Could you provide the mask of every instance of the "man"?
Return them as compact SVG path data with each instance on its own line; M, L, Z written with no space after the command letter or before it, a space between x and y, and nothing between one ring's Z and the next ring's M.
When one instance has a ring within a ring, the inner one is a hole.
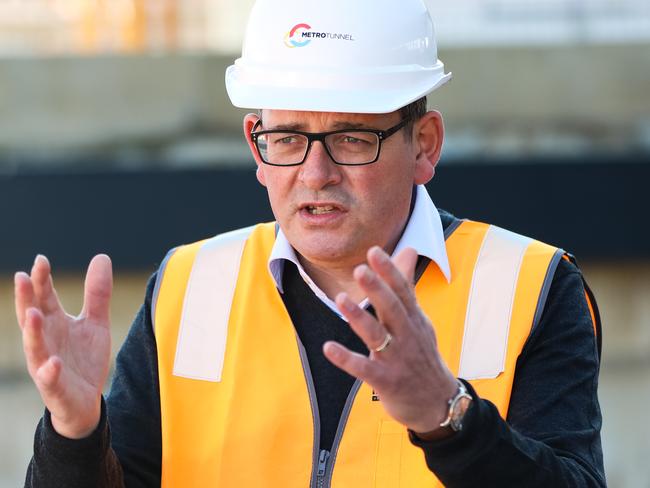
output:
M427 111L425 95L449 80L436 54L430 17L420 0L335 2L258 0L251 14L243 55L227 72L227 87L234 105L263 109L244 118L244 131L257 165L257 179L266 187L277 224L264 224L173 249L150 281L144 304L118 357L112 391L105 405L100 394L108 373L111 272L107 256L94 257L87 274L84 309L77 319L66 315L56 299L46 258L37 256L31 275L16 275L16 306L29 370L47 406L28 473L26 486L436 486L604 486L596 389L599 359L597 311L576 267L563 251L486 224L460 220L435 208L423 185L433 177L444 139L441 114Z

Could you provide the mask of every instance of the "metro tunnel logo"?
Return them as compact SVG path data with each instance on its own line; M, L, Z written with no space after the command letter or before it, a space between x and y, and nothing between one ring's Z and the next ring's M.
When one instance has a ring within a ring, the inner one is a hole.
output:
M285 43L289 48L303 47L309 44L312 40L308 37L302 35L305 33L308 33L311 28L311 26L305 23L301 23L296 25L286 34L285 39Z
M290 48L304 47L311 43L313 39L333 40L344 41L353 41L355 40L351 34L324 32L319 32L313 31L311 25L304 23L299 23L293 27L290 31L286 33L284 41L286 46Z

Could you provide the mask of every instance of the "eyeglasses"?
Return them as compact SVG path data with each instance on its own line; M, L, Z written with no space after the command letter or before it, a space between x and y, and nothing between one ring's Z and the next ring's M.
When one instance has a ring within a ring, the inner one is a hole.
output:
M279 130L254 130L261 125L261 120L256 123L251 133L251 137L263 162L268 165L279 166L296 166L304 163L314 141L320 141L331 159L338 165L358 166L370 164L376 162L379 158L382 142L406 126L411 119L407 118L387 130L363 129L347 129L316 133L299 131Z

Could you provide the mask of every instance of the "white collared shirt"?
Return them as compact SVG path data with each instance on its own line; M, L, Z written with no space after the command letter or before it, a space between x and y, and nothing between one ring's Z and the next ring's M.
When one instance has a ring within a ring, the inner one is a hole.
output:
M423 185L418 185L416 193L415 204L407 225L393 253L393 257L406 247L412 247L417 251L418 255L427 257L437 265L447 280L451 282L451 273L445 246L445 240L440 216L426 189ZM342 315L333 300L328 297L313 281L308 275L300 263L294 250L280 228L268 262L269 270L278 289L282 294L282 277L286 260L295 264L301 276L318 298L342 318ZM359 305L364 308L368 305L367 297Z

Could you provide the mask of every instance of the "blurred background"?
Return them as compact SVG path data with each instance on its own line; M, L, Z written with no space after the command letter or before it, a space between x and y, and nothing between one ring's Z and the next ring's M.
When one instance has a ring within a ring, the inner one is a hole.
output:
M250 0L0 0L0 331L0 488L22 486L35 426L43 410L40 400L25 371L19 332L13 313L13 271L29 269L35 253L48 254L54 266L56 284L65 306L75 314L80 309L84 267L96 252L109 252L115 264L114 349L118 348L142 300L145 282L170 247L272 217L264 191L254 180L254 165L240 133L243 112L230 106L224 87L224 70L239 53ZM452 2L428 1L437 27L441 58L455 78L428 101L445 115L447 139L442 162L429 189L437 205L463 217L486 220L558 245L575 254L597 297L604 323L600 397L604 417L603 446L610 487L650 487L650 424L644 412L650 401L650 232L648 228L650 162L650 3L646 0L462 0Z

